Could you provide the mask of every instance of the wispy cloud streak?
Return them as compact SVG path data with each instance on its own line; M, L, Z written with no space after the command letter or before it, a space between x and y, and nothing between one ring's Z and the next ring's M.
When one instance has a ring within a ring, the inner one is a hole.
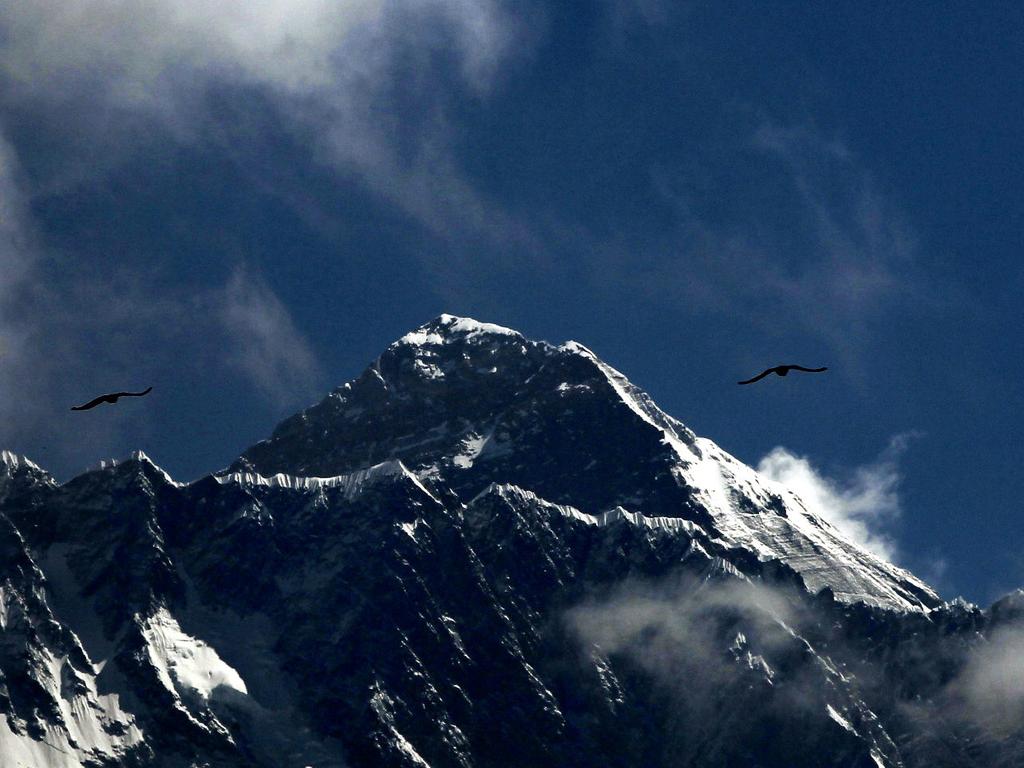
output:
M757 469L762 475L794 492L811 512L825 519L854 542L889 561L894 561L900 553L891 528L901 513L899 490L901 478L898 461L914 434L902 434L892 438L889 445L875 461L856 468L840 479L827 476L806 457L798 455L781 446L774 448L758 462Z
M507 58L515 54L527 27L493 0L475 3L447 0L402 5L379 0L318 0L204 3L197 0L154 0L84 4L65 0L13 4L0 15L0 81L7 91L0 105L14 115L74 117L75 129L61 134L61 149L77 180L120 161L154 132L184 143L216 139L217 103L226 89L260 96L249 101L253 109L272 112L274 122L302 139L322 163L356 177L427 226L482 227L489 205L462 176L453 157L454 131L447 118L450 98L485 98ZM232 121L246 120L235 112Z
M722 139L735 166L705 167L700 158L688 158L679 169L673 160L651 165L650 190L665 208L671 221L662 232L644 232L636 243L630 234L592 241L588 247L603 256L597 279L617 286L625 284L651 298L701 313L713 313L740 320L770 336L796 335L826 344L850 374L864 367L865 351L883 319L897 315L914 316L940 304L920 261L920 239L895 200L847 145L808 126L785 127L764 121L739 140ZM718 173L733 174L725 180L715 180Z
M315 395L319 390L323 377L317 360L308 342L296 327L287 309L264 280L242 268L237 268L222 292L213 293L207 300L216 305L226 337L225 356L228 363L238 369L262 395L278 406L293 404L299 399Z

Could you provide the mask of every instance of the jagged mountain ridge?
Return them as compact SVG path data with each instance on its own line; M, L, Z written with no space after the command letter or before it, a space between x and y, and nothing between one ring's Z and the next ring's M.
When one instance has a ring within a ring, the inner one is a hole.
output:
M0 756L32 765L288 766L723 765L1011 765L1022 755L1019 738L989 739L951 715L948 685L993 627L1015 619L1013 598L986 612L962 603L943 604L923 582L848 543L802 503L658 410L648 397L581 345L531 342L510 330L445 315L397 341L357 379L282 425L225 471L184 486L140 454L58 485L38 467L5 452L0 470L0 673ZM667 598L642 591L678 579L668 615L699 617L700 665L672 645L670 680L631 649L581 636L570 618L588 604L621 618L622 590L640 584L640 605L658 608ZM764 605L732 600L734 588L766 585L778 596Z

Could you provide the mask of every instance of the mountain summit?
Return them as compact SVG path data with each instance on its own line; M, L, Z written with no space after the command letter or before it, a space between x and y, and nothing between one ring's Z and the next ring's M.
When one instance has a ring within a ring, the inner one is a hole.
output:
M648 396L580 343L541 343L499 326L444 314L393 343L358 378L287 420L225 470L187 485L178 483L140 451L59 485L37 465L4 451L0 464L0 764L43 766L503 767L508 766L846 766L858 768L1021 764L1022 732L1004 706L994 717L980 692L1016 647L1021 601L1011 595L986 612L960 600L944 604L925 583L847 540L790 491L770 482L659 409Z
M940 601L922 581L854 545L792 493L767 480L657 407L648 395L582 345L572 341L559 345L530 341L508 328L444 314L393 343L358 379L337 389L321 402L280 424L271 438L248 449L234 469L250 469L259 473L330 476L351 472L384 460L399 460L421 479L435 481L469 501L493 483L507 483L594 516L619 508L654 526L665 520L685 529L699 547L736 563L748 559L791 567L813 593L828 588L838 599L900 609L926 609Z

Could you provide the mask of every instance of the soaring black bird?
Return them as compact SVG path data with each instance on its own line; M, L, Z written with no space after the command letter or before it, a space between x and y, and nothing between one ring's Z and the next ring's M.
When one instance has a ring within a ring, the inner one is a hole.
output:
M102 395L82 405L71 407L71 410L80 411L91 409L103 403L115 404L120 397L139 397L147 395L152 389L152 385L145 390L141 392L121 392Z
M766 370L754 377L747 380L738 382L739 385L751 384L773 373L783 377L787 375L790 370L795 370L807 372L818 373L826 371L828 367L814 368L808 368L798 365L780 365Z

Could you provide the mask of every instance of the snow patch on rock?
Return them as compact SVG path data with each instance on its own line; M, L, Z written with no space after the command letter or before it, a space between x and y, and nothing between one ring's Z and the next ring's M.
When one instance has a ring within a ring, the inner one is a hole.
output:
M149 657L165 687L185 699L197 697L203 702L207 702L220 688L227 688L247 696L247 687L238 672L223 661L213 648L200 639L192 637L183 632L178 622L166 608L160 607L154 615L145 622L143 630Z

